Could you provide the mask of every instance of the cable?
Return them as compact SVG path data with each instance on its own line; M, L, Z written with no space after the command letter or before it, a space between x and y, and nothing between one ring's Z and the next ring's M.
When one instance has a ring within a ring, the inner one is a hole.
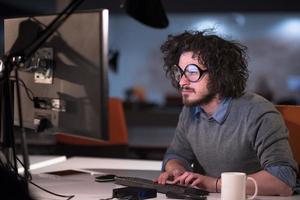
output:
M113 197L102 199L98 199L101 200L110 200L114 199L121 200L137 200L138 198L133 197L135 196L129 195L127 196L122 197L116 198L118 197Z
M18 174L16 174L18 178L22 179L23 181L27 181L31 184L44 191L53 195L60 197L67 198L66 200L69 200L71 199L76 196L74 195L64 195L55 193L48 190L40 186L33 182L32 181L32 176L30 172L29 175L29 179L27 180L24 179L24 177L17 173ZM9 161L6 166L7 169L11 171L12 167L11 169L11 164ZM24 168L24 164L21 162L19 158L17 158L17 160ZM2 164L2 161L1 162Z
M98 200L110 200L114 199L114 197L110 197L109 198L101 199Z
M1 161L2 166L6 168L6 169L15 173L13 164L11 163L9 159L6 159L5 162L3 162Z
M28 97L32 102L34 98L34 93L31 91L33 90L31 90L26 86L25 82L21 79L18 80L22 83L22 85L25 89L25 91Z
M67 200L69 200L73 198L74 197L76 196L74 195L64 195L55 193L48 190L42 187L31 181L29 181L29 183L46 192L59 197L67 198Z
M25 82L21 79L19 79L19 82L20 86L24 87L26 93L28 98L33 102L34 100L34 96L35 98L33 91L32 93L32 89L31 91L26 85ZM15 76L14 76L9 77L14 79L12 79L15 83L16 81Z
M25 181L29 183L46 192L53 195L60 197L66 198L66 200L70 200L74 197L76 196L74 195L64 195L55 193L48 190L40 186L33 182L32 181L32 177L30 173L29 174L29 180L25 180L25 178L18 173L15 173L13 169L12 165L10 161L6 161L8 163L3 163L6 162L1 160L0 159L0 164L5 168L10 171L10 172L15 174L19 179L20 180ZM17 158L17 161L24 167L23 163Z
M17 157L17 161L21 164L24 169L25 169L24 163ZM32 180L32 176L30 172L28 172L28 176L29 174L28 179L28 180ZM22 178L23 178L23 177L22 176Z
M67 198L67 200L73 199L72 198L76 195L63 195L52 192L38 185L33 182L32 181L32 177L31 173L29 173L29 177L28 180L25 181L27 181L33 185L44 191L56 196ZM23 167L24 169L24 165L18 157L17 160ZM20 176L22 175L17 174L19 178L24 179L24 177Z
M33 182L32 181L32 177L31 173L29 173L29 177L28 180L25 180L23 176L22 176L18 173L16 173L17 177L21 179L22 180L27 182L27 181L31 184L44 191L53 195L60 197L67 198L66 200L69 200L76 196L74 195L63 195L52 192L40 186ZM0 160L0 164L6 168L13 173L14 173L14 171L10 169L14 169L12 167L12 165L10 161L5 161L7 162L5 165L4 160L3 162L1 158ZM24 168L24 165L20 159L18 157L17 160Z

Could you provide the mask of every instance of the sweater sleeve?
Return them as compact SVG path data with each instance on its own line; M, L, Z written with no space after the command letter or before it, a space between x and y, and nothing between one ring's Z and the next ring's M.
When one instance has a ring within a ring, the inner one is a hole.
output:
M294 172L294 176L297 174L298 170L297 164L293 158L293 155L289 144L288 137L288 130L284 123L280 113L276 110L274 106L266 103L262 103L261 106L254 106L249 117L250 120L250 117L252 122L249 128L253 134L251 139L253 147L255 150L260 161L260 163L263 169L266 169L272 166L286 166L291 168Z
M191 171L191 165L195 158L193 151L186 137L186 133L187 129L186 124L190 117L190 112L188 108L184 107L179 117L179 120L176 128L174 137L169 147L168 148L166 153L164 157L162 169L164 171L166 163L170 160L175 159L181 162L187 170Z

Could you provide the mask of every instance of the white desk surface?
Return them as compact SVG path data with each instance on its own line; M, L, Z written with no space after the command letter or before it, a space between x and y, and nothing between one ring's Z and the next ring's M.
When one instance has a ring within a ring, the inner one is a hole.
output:
M29 162L30 166L29 168L30 170L34 170L50 166L58 163L63 162L67 160L67 157L65 156L58 156L52 155L46 156L32 155L34 156L29 156ZM18 161L18 171L19 173L23 173L24 171L24 169L20 163ZM23 157L20 155L18 155L18 157L23 163Z
M58 171L64 169L75 169L79 170L86 169L114 169L137 170L147 170L160 171L162 162L160 161L142 160L128 159L124 159L102 158L80 157L71 157L65 161L43 168L42 168L31 170L31 173L34 174L52 171Z
M33 182L53 192L64 195L76 195L72 200L96 200L110 198L112 195L112 189L122 187L111 182L99 183L94 181L94 176L102 172L105 173L113 171L122 173L130 171L130 173L134 172L138 175L142 173L148 173L155 177L159 172L161 165L161 161L152 161L136 160L120 159L98 158L74 157L65 161L42 168L30 170L33 175ZM32 192L37 199L50 200L58 200L65 199L67 198L58 197L51 195L39 189L34 186L30 186ZM84 173L75 175L61 176L46 174L48 172L66 170L69 169L73 169L81 171L86 171L92 173ZM260 196L255 199L260 200L300 200L300 195L289 197L279 197L269 196L271 197ZM220 194L212 193L206 198L209 200L216 200L220 199ZM158 193L157 199L167 199L164 194Z

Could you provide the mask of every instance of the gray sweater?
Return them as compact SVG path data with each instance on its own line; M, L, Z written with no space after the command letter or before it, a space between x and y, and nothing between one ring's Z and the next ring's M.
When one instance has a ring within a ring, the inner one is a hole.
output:
M195 159L199 162L205 174L214 177L219 177L222 172L231 171L237 171L244 172L248 174L254 173L271 166L289 166L297 173L297 165L293 158L288 141L288 131L279 112L275 108L272 103L257 95L252 93L245 93L242 97L231 100L224 114L223 120L219 121L209 118L204 112L200 112L195 116L195 107L184 107L179 117L179 120L173 141L168 149L164 159L164 166L169 159L180 159L189 169Z

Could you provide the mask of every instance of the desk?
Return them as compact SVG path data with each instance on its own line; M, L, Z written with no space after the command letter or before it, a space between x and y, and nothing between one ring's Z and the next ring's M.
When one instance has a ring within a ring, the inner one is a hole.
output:
M114 173L118 175L135 175L141 177L152 179L156 177L159 173L161 162L159 161L151 161L120 159L112 159L74 157L62 162L46 167L37 169L30 171L33 175L33 182L53 192L65 195L75 195L74 200L97 200L111 197L113 188L122 187L111 182L101 183L94 182L94 176L103 173ZM32 193L39 199L48 200L60 200L64 198L54 196L40 190L33 186L31 188ZM90 173L84 173L66 176L60 176L48 174L46 173L61 170L65 170L67 169L73 169ZM300 200L300 195L289 197L267 197L259 196L257 200ZM212 193L208 196L208 200L216 200L220 199L220 194ZM158 193L157 199L166 199L165 195Z
M33 174L37 174L52 171L57 171L67 169L83 170L84 169L110 169L131 170L143 170L156 171L160 171L162 162L160 161L142 160L144 161L132 159L121 159L105 158L101 158L79 157L71 157L65 161L43 168L35 169L30 172Z
M32 156L29 156L29 161L30 167L29 165L29 170L33 170L46 167L52 165L62 162L63 162L67 160L66 156L53 156L55 155L43 156L36 155ZM24 169L20 163L18 161L18 171L19 173L23 173L24 171ZM19 155L18 156L19 160L21 160L23 163L23 157Z

